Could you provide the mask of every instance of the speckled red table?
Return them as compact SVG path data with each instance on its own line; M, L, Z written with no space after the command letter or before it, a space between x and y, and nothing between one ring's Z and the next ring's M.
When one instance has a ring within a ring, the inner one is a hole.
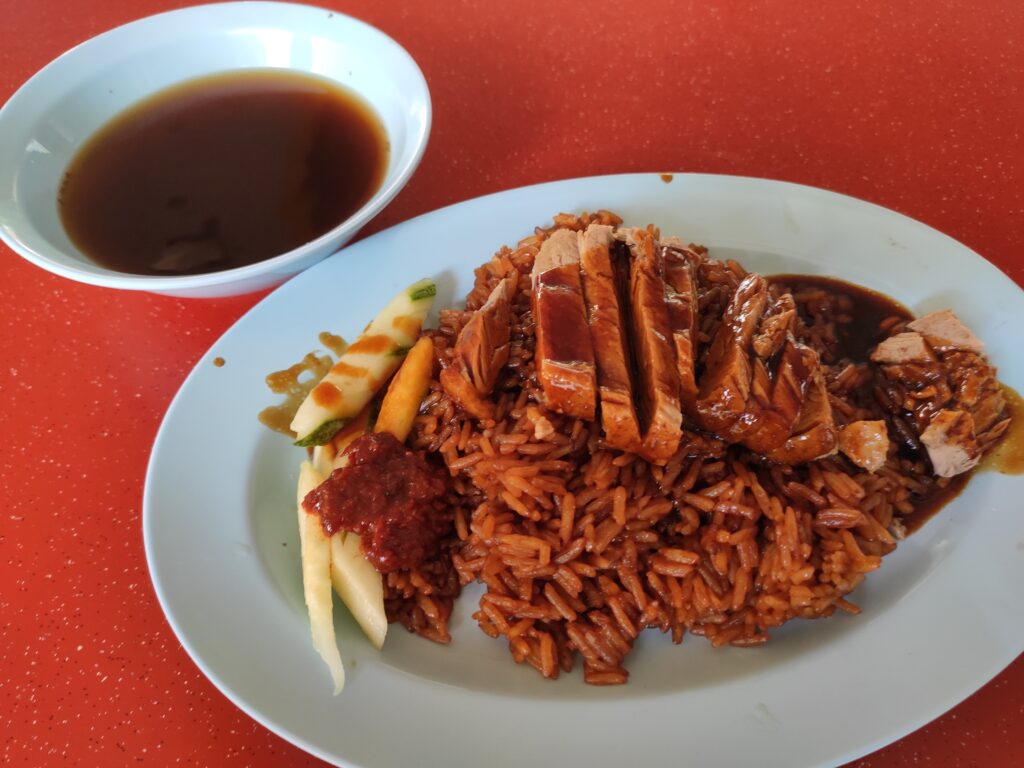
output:
M1000 2L665 2L638 0L625 4L512 0L504 2L408 3L357 0L328 4L378 25L412 52L427 76L434 100L434 128L426 158L410 185L370 227L373 231L449 203L506 188L572 176L639 170L699 171L759 176L805 183L861 197L924 221L969 245L1024 285L1024 3ZM181 648L160 612L146 571L140 524L142 485L148 453L164 410L192 364L260 295L213 301L187 301L110 291L66 282L29 265L0 247L0 765L168 765L278 766L321 765L248 719L206 681ZM912 735L853 764L857 766L1024 766L1024 660L1019 659L972 698ZM102 0L96 3L4 0L0 5L0 101L58 53L110 27L181 4L162 0Z

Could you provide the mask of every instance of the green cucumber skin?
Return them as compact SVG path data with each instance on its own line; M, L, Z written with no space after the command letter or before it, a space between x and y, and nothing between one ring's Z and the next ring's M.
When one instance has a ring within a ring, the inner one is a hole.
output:
M437 288L435 283L431 282L430 283L410 292L409 295L410 300L414 302L435 297L437 292Z
M307 435L294 442L294 445L300 447L307 447L326 444L351 420L344 418L326 421Z

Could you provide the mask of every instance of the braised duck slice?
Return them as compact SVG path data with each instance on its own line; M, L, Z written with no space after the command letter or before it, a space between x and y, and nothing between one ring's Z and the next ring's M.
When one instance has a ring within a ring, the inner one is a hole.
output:
M870 358L873 362L885 364L897 364L914 363L930 365L937 361L936 357L922 335L915 332L905 332L891 336L880 342L870 354Z
M1007 411L1007 406L1002 391L997 384L992 388L987 388L986 393L967 409L972 415L976 432L987 446L999 438L1009 425L1010 418Z
M838 447L838 436L823 375L820 368L813 373L801 412L792 434L780 448L764 453L765 457L773 461L788 464L799 464L811 461L834 453Z
M751 273L741 281L727 306L709 349L704 372L699 383L698 396L691 414L701 428L723 436L743 417L750 392L752 375L750 359L752 338L757 328L768 300L768 284L764 277Z
M517 273L511 273L500 281L492 290L485 303L476 310L458 335L451 359L444 361L439 379L443 389L463 410L478 420L491 419L494 415L494 404L485 398L492 392L500 371L508 361L511 326L511 301L515 294L518 278Z
M605 444L612 448L637 453L641 445L640 427L634 404L625 326L611 260L610 249L613 242L613 227L605 225L592 224L578 236L582 282L590 333L596 365L600 404L601 421Z
M984 350L984 345L960 320L955 313L947 309L930 313L909 323L907 327L911 331L919 333L926 338L931 346L938 350L955 349L965 350L981 354Z
M795 302L791 294L785 293L777 299L772 301L762 320L758 329L753 338L752 347L755 354L762 359L767 359L773 356L786 342L787 334L793 332L797 315Z
M439 381L446 394L464 411L477 420L492 420L495 415L495 407L493 403L481 396L471 381L462 359L457 357L442 366Z
M655 464L664 464L676 453L682 436L678 377L661 260L652 234L642 229L620 229L618 235L630 250L630 337L638 368L637 396L643 432L640 455Z
M593 420L595 416L597 393L597 382L593 347L588 326L581 279L579 247L577 232L559 228L544 241L534 263L532 303L535 326L535 366L537 378L542 390L546 407L572 417Z
M699 303L697 292L695 263L699 263L699 256L673 243L663 241L661 249L670 328L675 349L681 403L684 409L695 403L698 393L695 374L698 349L698 315Z
M805 403L808 389L820 367L820 361L815 351L788 335L784 339L773 376L766 384L767 370L764 362L757 356L753 362L754 374L751 387L751 396L748 402L748 411L756 416L755 425L741 437L743 444L757 453L766 454L781 448L795 431Z
M534 260L531 274L534 279L542 273L557 267L576 265L580 265L580 255L577 235L575 231L567 229L557 229L544 240L539 251Z
M775 298L770 291L766 307L751 341L750 363L752 372L751 387L744 414L725 430L722 436L733 442L742 442L756 452L764 453L780 447L790 435L802 408L807 387L813 373L819 366L819 358L811 348L797 342L792 334L796 318L795 302L789 292Z
M1006 403L994 369L979 355L972 352L955 350L942 354L943 363L948 372L952 398L958 407L971 413L976 434L983 435L995 428L999 422L1006 419Z
M473 315L460 333L454 348L455 354L462 359L471 382L481 396L490 395L500 372L508 361L511 324L511 303L516 291L518 273L512 272L500 281L491 292L486 301Z
M971 469L979 463L982 455L982 450L976 437L974 421L969 412L958 410L941 410L931 419L927 428L920 433L921 441L927 449L935 474L941 477L952 477Z

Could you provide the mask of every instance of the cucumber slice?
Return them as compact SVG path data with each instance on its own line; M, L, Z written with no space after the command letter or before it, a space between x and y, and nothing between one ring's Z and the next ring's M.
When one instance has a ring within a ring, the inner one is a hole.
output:
M323 480L309 462L302 462L297 489L298 519L301 547L301 557L304 595L309 617L313 646L329 668L334 685L335 695L342 690L345 680L345 671L336 641L333 618L331 551L330 540L324 536L318 516L307 513L302 505L304 497Z
M367 327L363 333L344 353L326 376L314 387L298 410L290 426L298 438L294 444L302 447L324 444L357 415L400 365L409 349L415 343L436 295L436 284L429 278L417 282L397 295Z
M353 533L337 532L330 538L331 554L331 579L334 589L377 650L382 648L388 628L384 599L382 576L362 554L360 537Z

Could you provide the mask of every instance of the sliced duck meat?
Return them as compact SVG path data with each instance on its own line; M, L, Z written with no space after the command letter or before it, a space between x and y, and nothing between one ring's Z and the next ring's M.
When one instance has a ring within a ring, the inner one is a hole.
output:
M700 260L698 255L674 243L664 242L661 247L670 328L675 349L681 403L684 409L695 403L698 393L695 374L699 340L698 313L699 304L696 280L696 265Z
M696 293L701 294L701 275L713 285L704 287L704 295L726 289L735 279L735 288L722 311L698 378L697 398L686 408L699 427L730 443L741 443L756 452L778 462L801 463L835 452L838 437L817 352L793 338L797 320L796 303L790 294L773 295L765 277L750 273L741 279L727 266L717 271L708 269L708 262L699 262L704 269L696 274Z
M927 449L935 474L941 477L952 477L972 469L981 460L982 450L976 438L974 420L968 412L957 410L941 410L931 419L927 428L920 433L921 441Z
M606 446L624 451L639 452L641 445L640 425L634 404L624 313L620 311L619 292L616 286L610 251L613 241L613 227L605 225L593 224L579 235L579 250L582 281L589 328L596 366L602 428Z
M439 380L446 393L465 411L478 420L494 418L494 404L485 398L492 392L499 374L508 361L511 326L511 301L515 294L518 278L517 273L511 273L500 281L492 290L486 301L472 315L460 332L453 349L452 357L443 363Z
M928 365L936 362L936 357L922 335L914 332L905 332L891 336L879 343L871 353L870 358L873 362L887 364L919 363Z
M940 350L951 349L965 350L977 353L983 353L984 345L960 320L951 310L947 309L930 313L907 324L908 329L924 336L933 347Z
M455 354L462 359L471 382L481 396L490 395L500 372L508 361L511 324L511 301L515 294L518 274L513 271L497 284L485 302L473 315L460 333L454 349Z
M439 378L442 388L461 409L478 420L489 420L495 417L495 407L493 403L481 396L472 382L464 362L461 358L456 357L447 364L442 366Z
M924 394L931 400L933 410L946 402L951 395L940 360L922 335L915 332L901 332L884 339L870 352L870 360L880 365L886 379L895 386L894 393L897 399L904 402L904 410L915 411Z
M862 420L853 422L841 428L839 435L839 448L854 464L872 473L877 472L886 462L890 443L885 420Z
M896 329L894 334L880 343L871 353L871 360L879 365L883 403L891 413L892 422L913 430L924 447L937 475L948 477L970 470L1005 431L1010 423L1006 405L995 371L980 353L983 345L950 310L936 311Z
M763 454L770 460L787 464L800 464L830 455L838 449L838 436L823 375L819 368L812 376L801 413L792 434L781 447Z
M756 423L742 437L743 444L757 453L766 454L782 447L794 432L803 410L808 389L820 367L820 362L816 352L788 335L785 339L776 364L774 376L770 377L764 361L757 357L753 362L754 372L748 411L756 415Z
M959 408L969 411L973 417L975 430L978 435L984 435L992 430L1001 422L1007 419L1007 406L994 370L981 355L967 351L954 350L942 354L943 364L947 371L953 400Z
M637 397L643 434L640 454L651 463L664 464L676 453L682 436L679 391L680 387L668 310L662 264L654 236L644 229L623 229L617 233L630 250L630 337L638 368Z
M597 393L597 381L593 347L589 330L581 280L579 247L577 232L559 228L544 241L534 263L532 302L536 341L534 360L537 378L543 392L546 408L572 417L593 420L595 416Z
M566 229L556 229L543 242L539 251L534 260L531 274L534 279L541 274L555 268L574 265L578 267L580 263L580 254L577 234L574 230Z
M767 359L773 356L785 343L787 335L794 331L797 314L795 302L791 294L785 293L771 303L762 320L758 329L753 338L752 347L755 354L762 359Z
M768 283L761 275L751 274L741 281L726 308L707 355L705 369L699 383L698 395L691 414L703 429L724 436L744 416L751 386L752 373L750 359L751 343L768 300Z

